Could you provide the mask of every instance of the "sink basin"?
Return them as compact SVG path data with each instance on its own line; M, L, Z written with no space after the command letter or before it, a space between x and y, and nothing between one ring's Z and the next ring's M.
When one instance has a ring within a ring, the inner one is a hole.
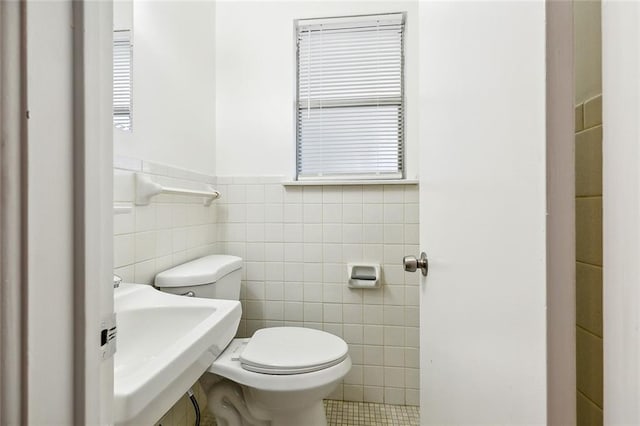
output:
M122 284L115 292L115 309L117 321L117 351L114 358L114 422L121 425L138 424L153 424L186 392L220 354L234 337L241 317L241 307L239 301L192 298L163 293L148 285L132 284Z

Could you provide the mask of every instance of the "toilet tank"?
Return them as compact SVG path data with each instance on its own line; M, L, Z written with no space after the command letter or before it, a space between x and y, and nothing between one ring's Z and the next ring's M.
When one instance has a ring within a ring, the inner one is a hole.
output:
M217 299L239 300L240 293L242 258L228 255L210 255L177 266L156 274L154 285L162 291L182 295L191 295L197 297Z

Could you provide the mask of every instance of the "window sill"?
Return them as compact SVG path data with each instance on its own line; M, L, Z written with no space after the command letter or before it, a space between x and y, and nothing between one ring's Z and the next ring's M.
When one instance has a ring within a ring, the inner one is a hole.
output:
M313 180L291 181L283 181L282 186L329 186L366 185L418 185L420 180L414 179L394 179L392 180Z

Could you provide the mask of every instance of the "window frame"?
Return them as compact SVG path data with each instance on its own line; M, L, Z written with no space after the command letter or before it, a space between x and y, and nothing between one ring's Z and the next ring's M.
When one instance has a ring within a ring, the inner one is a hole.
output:
M406 81L405 55L407 35L406 31L407 23L407 11L391 12L312 18L296 19L293 26L294 38L294 72L295 76L294 89L295 96L293 112L294 116L294 182L323 182L350 181L361 182L392 181L400 183L405 180L407 175L406 152L407 143L406 132L407 107L405 87ZM401 15L402 33L400 48L400 99L401 119L399 125L399 133L398 148L400 152L398 159L400 166L397 173L355 173L320 175L300 175L298 166L300 159L300 155L298 135L300 130L299 112L300 108L300 50L299 37L301 24L313 21L318 23L350 19L354 23L361 19L366 22L367 18L389 16L392 15Z

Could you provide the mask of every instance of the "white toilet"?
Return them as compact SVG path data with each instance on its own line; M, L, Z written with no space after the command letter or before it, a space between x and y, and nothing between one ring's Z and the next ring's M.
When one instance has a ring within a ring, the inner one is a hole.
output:
M351 368L351 360L348 354L348 346L341 338L319 330L296 327L275 327L258 330L250 339L234 339L213 363L202 380L212 412L216 415L218 424L232 426L266 425L277 426L327 426L326 418L322 400L332 391ZM178 266L160 273L155 277L155 286L164 291L185 296L239 300L241 276L242 259L236 256L220 255L211 255Z

